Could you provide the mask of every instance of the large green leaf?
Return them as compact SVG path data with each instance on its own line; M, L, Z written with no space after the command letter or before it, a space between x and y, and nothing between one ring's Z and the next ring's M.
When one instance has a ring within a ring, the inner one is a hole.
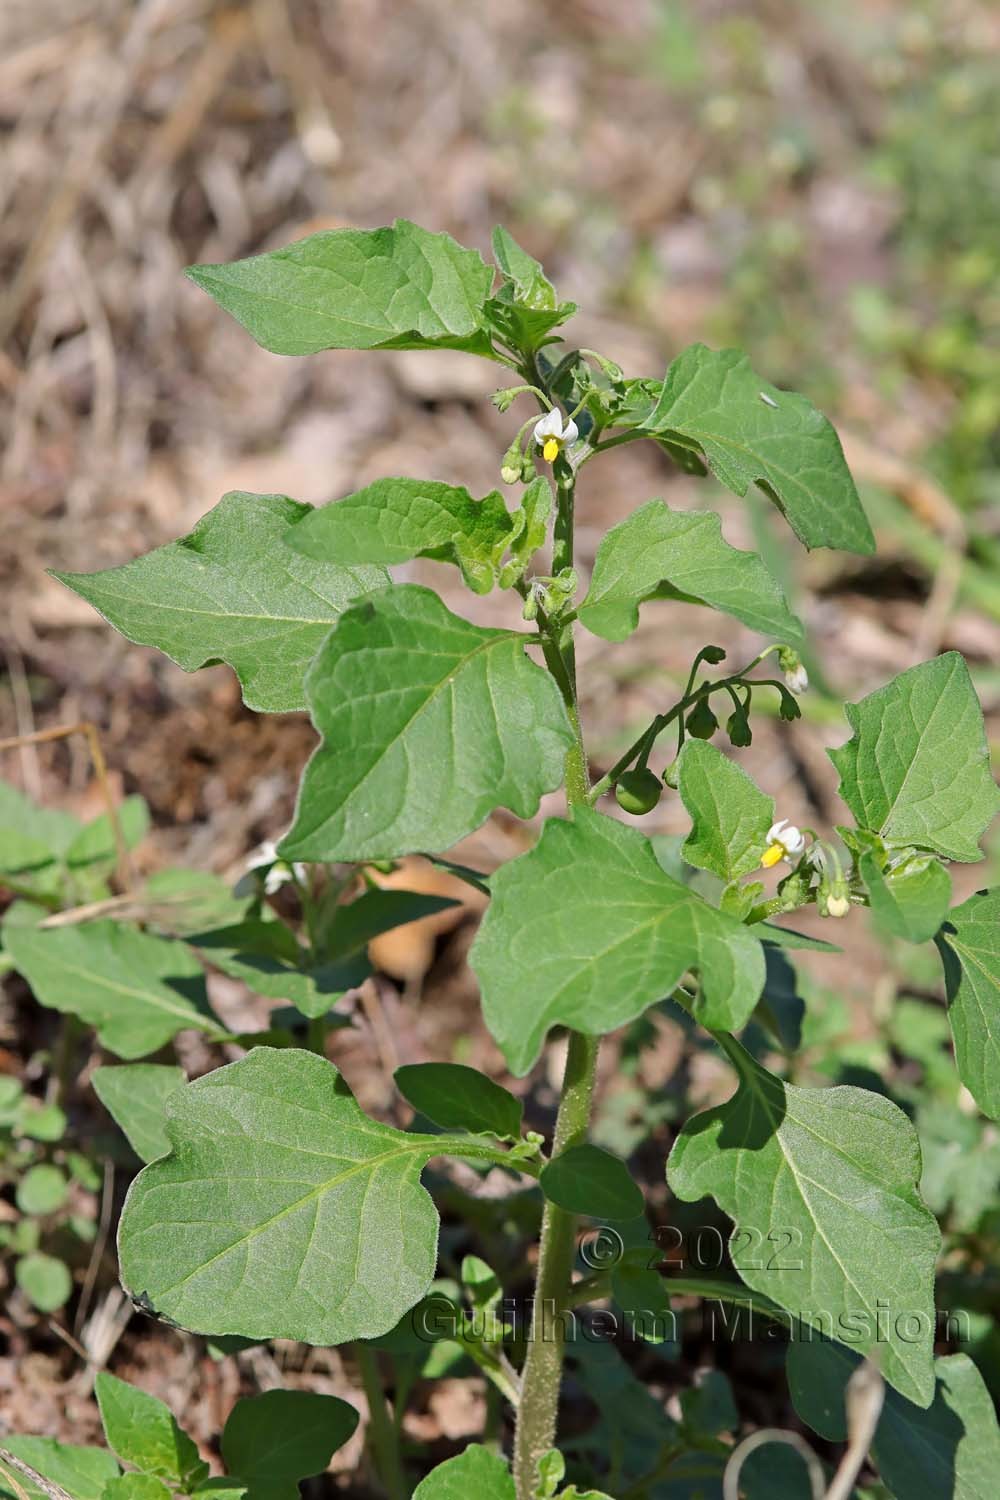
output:
M592 1035L606 1033L628 1022L673 991L689 968L701 976L694 1014L705 1025L733 1030L747 1021L764 983L764 960L760 944L739 921L715 909L662 871L650 842L636 830L597 813L580 808L571 822L549 819L535 848L501 868L491 880L492 899L469 958L481 984L485 1019L514 1073L524 1074L534 1062L549 1028L560 1023Z
M882 1478L896 1500L993 1500L1000 1466L1000 1430L988 1390L974 1362L965 1353L937 1358L934 1363L935 1393L929 1409L922 1409L888 1389L871 1450ZM856 1354L829 1340L794 1341L789 1345L787 1370L792 1401L800 1417L828 1441L841 1442L848 1436L844 1396L847 1381L859 1362Z
M223 660L237 672L247 706L260 711L283 712L304 709L303 673L344 608L353 600L387 582L385 572L377 566L350 566L311 559L288 545L288 532L312 513L313 507L281 496L230 492L184 537L124 565L91 574L54 574L90 603L129 640L161 650L187 672Z
M651 500L606 534L598 549L590 589L579 609L580 621L597 636L616 641L625 639L638 625L640 603L652 598L684 598L728 613L758 632L794 642L802 638L801 622L790 612L781 589L758 555L733 548L722 538L720 517L712 512L671 511L661 500Z
M298 1481L325 1470L333 1453L347 1442L358 1424L358 1413L352 1405L334 1396L298 1390L274 1389L237 1401L226 1422L221 1441L222 1453L227 1471L246 1483L248 1500L298 1500Z
M841 1340L863 1354L878 1348L887 1380L923 1407L933 1399L933 1274L940 1243L939 1227L919 1196L920 1154L916 1131L901 1109L882 1096L854 1087L819 1089L790 1086L759 1065L737 1042L727 1038L724 1045L739 1074L739 1089L728 1103L692 1117L678 1137L668 1163L668 1182L678 1197L691 1202L710 1194L736 1223L733 1263L746 1284L777 1302L801 1322Z
M426 1293L435 1270L438 1215L419 1179L427 1160L443 1152L494 1161L498 1155L479 1139L408 1134L365 1117L336 1068L312 1052L260 1048L180 1089L165 1102L172 1153L146 1167L131 1184L118 1232L122 1280L142 1305L192 1331L332 1344L384 1334Z
M119 1466L112 1454L102 1448L63 1444L51 1438L3 1435L2 1445L36 1472L57 1485L76 1500L101 1500L105 1485L119 1474ZM45 1493L18 1471L13 1475L32 1500L49 1500ZM22 1500L10 1486L5 1474L0 1470L0 1495L5 1500Z
M312 558L341 565L400 564L422 555L456 563L462 568L465 579L477 593L488 592L496 580L500 559L511 537L514 524L501 494L494 490L477 502L466 489L438 482L403 478L386 478L315 512L295 528L289 539L294 548Z
M167 1098L186 1081L183 1070L175 1066L139 1063L123 1066L106 1066L95 1069L90 1079L99 1099L122 1130L139 1159L147 1163L167 1153L169 1144L165 1128L165 1103Z
M774 803L736 763L706 741L691 738L685 744L678 762L679 792L694 825L681 850L688 864L712 872L728 883L759 868L769 829L774 821Z
M455 348L488 355L491 348L484 311L495 274L476 251L464 249L447 234L430 232L402 218L389 227L372 230L341 229L317 233L281 249L226 264L190 266L187 274L240 322L260 345L277 354L300 355L331 349L374 349Z
M949 1007L948 1014L954 1041L957 1070L962 1080L984 1113L993 1119L1000 1119L1000 888L976 894L949 912L937 940L944 966Z
M573 733L553 678L525 656L526 635L478 627L452 614L432 591L416 585L387 588L346 610L306 678L313 719L324 740L305 770L293 826L279 848L288 859L353 860L390 858L416 851L447 849L478 826L496 807L508 807L521 818L535 815L541 795L559 785Z
M171 1411L161 1400L103 1370L96 1376L95 1391L108 1444L121 1461L167 1482L171 1489L188 1492L209 1474L208 1465L201 1460L195 1443L178 1425Z
M945 867L934 856L912 859L897 871L883 870L875 851L867 851L859 860L859 870L868 891L870 906L877 925L890 934L914 943L926 942L935 936L948 909L951 893L951 880Z
M3 943L17 970L26 978L40 1004L74 1015L95 1028L102 1044L118 1056L129 1060L153 1053L185 1028L194 1028L221 1040L229 1034L209 1010L203 970L184 943L133 930L108 920L49 929L37 927L24 920L24 909L15 906L3 922Z
M721 482L741 497L755 481L772 496L796 534L807 547L826 546L869 555L876 546L834 427L805 397L779 389L757 376L744 353L735 349L716 351L696 343L681 353L668 368L657 402L642 427L653 435L695 445Z
M421 1481L413 1493L413 1500L469 1500L472 1495L478 1500L515 1500L515 1487L506 1462L503 1458L476 1444L470 1444L461 1453L439 1465Z
M974 862L982 857L977 840L1000 807L1000 792L992 779L982 713L966 665L959 652L949 652L910 669L855 704L844 705L854 735L844 746L829 752L841 778L839 791L861 828L880 834L888 847L918 846L954 860Z

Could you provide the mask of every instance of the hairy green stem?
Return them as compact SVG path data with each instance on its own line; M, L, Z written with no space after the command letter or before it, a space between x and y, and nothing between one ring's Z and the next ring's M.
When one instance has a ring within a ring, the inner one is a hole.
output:
M543 1213L535 1291L515 1434L513 1469L517 1500L531 1500L535 1490L538 1460L554 1445L566 1332L576 1239L576 1216L547 1201ZM586 805L589 781L577 707L572 623L538 620L546 663L562 694L575 734L575 744L566 757L565 794L570 807ZM600 1039L571 1031L551 1157L584 1140L589 1126ZM574 472L561 460L556 478L557 504L553 538L553 573L573 565Z
M547 1201L543 1216L536 1283L527 1353L523 1369L514 1450L514 1472L517 1500L531 1500L536 1485L538 1460L554 1445L567 1320L572 1318L570 1299L577 1216ZM571 1031L553 1147L553 1157L585 1138L589 1122L600 1039Z
M396 1425L389 1412L374 1350L367 1343L357 1342L353 1347L369 1409L369 1421L368 1436L378 1476L390 1500L409 1500L409 1491L402 1462Z

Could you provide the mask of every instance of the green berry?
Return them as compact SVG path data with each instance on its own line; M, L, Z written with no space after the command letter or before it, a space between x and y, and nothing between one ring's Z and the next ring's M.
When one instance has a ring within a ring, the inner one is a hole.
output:
M625 772L616 785L616 796L619 806L626 812L635 816L641 816L651 811L657 804L663 789L660 780L649 768Z
M687 720L687 732L695 738L709 740L718 728L718 721L714 713L705 699L701 699L692 710Z

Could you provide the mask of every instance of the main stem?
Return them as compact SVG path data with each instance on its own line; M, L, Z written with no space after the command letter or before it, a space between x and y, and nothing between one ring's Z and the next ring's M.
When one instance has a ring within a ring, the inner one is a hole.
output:
M537 1276L515 1433L513 1469L517 1500L530 1500L535 1493L538 1460L554 1446L567 1323L573 1320L570 1298L576 1233L576 1216L546 1200L542 1221ZM586 1138L590 1117L600 1039L571 1031L552 1151L552 1158ZM541 630L546 662L560 688L575 734L575 743L567 755L565 773L566 796L570 808L586 805L589 781L577 707L572 624L550 626L546 621ZM562 462L557 477L557 507L553 538L553 574L573 564L574 473Z
M403 1467L397 1431L389 1414L375 1353L370 1345L360 1341L355 1343L354 1350L369 1408L369 1423L368 1436L378 1475L390 1500L408 1500L409 1490Z

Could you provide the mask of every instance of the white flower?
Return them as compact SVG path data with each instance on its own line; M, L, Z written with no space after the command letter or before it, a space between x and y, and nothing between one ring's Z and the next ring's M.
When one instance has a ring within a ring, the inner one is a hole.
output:
M784 858L791 862L805 847L805 839L798 827L792 824L786 819L781 819L770 827L767 836L767 845L761 859L762 868L770 868Z
M783 673L787 687L795 694L802 694L808 689L809 680L806 668L800 663L795 667Z
M255 874L259 871L263 872L263 887L266 895L273 895L292 880L301 881L305 880L305 866L299 862L291 866L279 856L275 843L271 841L265 841L253 853L247 865L247 874Z
M829 917L842 918L848 913L851 904L848 895L841 893L834 893L828 899L826 905L826 913Z
M558 409L553 409L536 423L533 432L535 442L542 450L544 460L549 463L553 462L565 446L570 445L578 439L578 429L576 424L571 418L564 425L562 415Z

